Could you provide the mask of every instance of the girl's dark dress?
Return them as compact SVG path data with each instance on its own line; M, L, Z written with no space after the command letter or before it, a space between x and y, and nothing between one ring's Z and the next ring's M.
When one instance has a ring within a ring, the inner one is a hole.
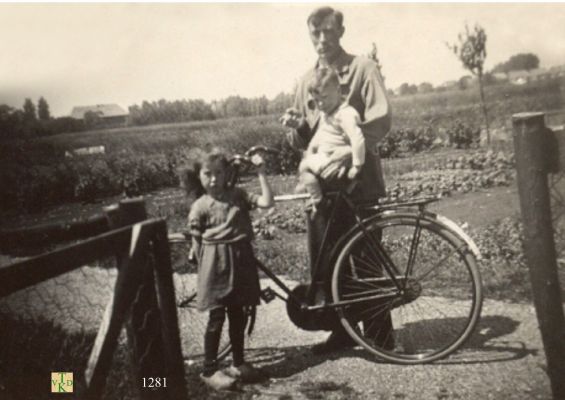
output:
M218 307L255 305L259 304L260 287L256 262L251 245L253 233L249 210L256 206L258 195L248 194L243 190L236 187L225 192L221 200L215 199L206 193L193 203L188 220L189 228L191 235L201 238L202 244L201 249L197 288L197 307L200 311L211 310Z

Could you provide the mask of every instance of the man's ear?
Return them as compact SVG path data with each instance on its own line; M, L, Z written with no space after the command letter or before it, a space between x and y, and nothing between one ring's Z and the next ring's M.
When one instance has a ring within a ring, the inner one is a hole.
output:
M339 32L339 38L342 38L345 31L345 27L343 26L341 26Z

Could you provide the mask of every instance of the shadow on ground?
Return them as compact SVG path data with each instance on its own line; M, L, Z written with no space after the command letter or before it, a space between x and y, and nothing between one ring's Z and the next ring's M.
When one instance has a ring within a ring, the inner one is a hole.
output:
M274 390L270 385L282 381L292 381L294 376L328 361L335 360L345 357L354 357L373 362L383 363L360 347L327 355L313 355L310 350L310 346L290 346L286 347L271 347L255 348L247 350L246 357L249 362L261 366L270 379L266 382L244 387L239 392L210 393L198 380L198 370L189 371L190 393L191 399L209 398L214 399L224 398L233 399L249 399L258 394L265 395L282 400L295 398L316 399L355 399L360 396L355 390L345 384L324 381L310 382L300 381L292 382L291 386L295 388L296 392L291 394ZM508 317L495 315L482 317L474 333L461 349L447 359L438 361L429 366L433 366L504 362L523 358L529 355L536 355L539 350L528 348L522 341L503 341L502 338L516 331L521 322Z

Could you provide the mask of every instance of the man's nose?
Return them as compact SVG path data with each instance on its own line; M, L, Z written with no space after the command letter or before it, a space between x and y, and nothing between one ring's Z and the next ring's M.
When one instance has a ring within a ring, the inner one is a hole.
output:
M327 41L327 37L324 32L320 32L319 38L319 42L324 43Z

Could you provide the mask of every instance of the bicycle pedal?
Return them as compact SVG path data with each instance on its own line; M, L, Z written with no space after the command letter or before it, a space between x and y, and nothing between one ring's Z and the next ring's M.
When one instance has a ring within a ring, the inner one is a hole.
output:
M260 292L260 296L262 300L266 303L268 303L275 299L276 295L274 291L269 287L267 287Z

